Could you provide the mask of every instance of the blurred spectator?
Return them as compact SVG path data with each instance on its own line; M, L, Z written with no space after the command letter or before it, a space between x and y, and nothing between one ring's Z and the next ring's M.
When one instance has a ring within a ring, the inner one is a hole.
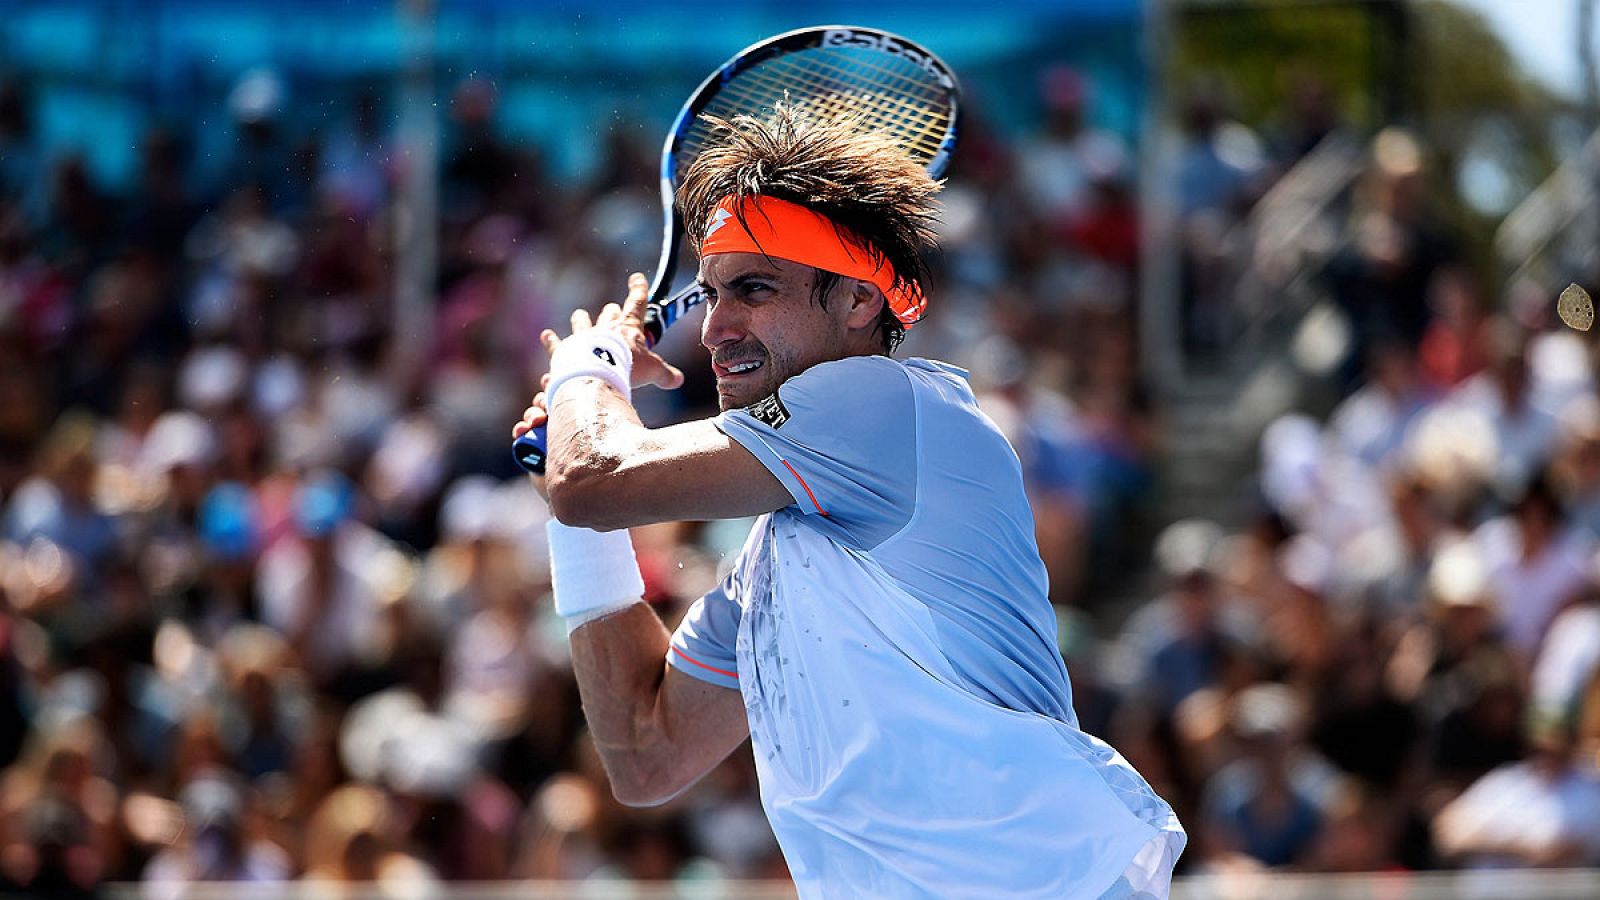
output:
M243 187L263 192L264 205L281 210L288 188L289 156L279 120L287 101L287 87L279 73L269 67L257 67L246 72L237 80L227 97L227 109L234 126L233 145L223 160L225 167L221 174L221 188Z
M282 634L310 672L323 684L371 655L381 605L395 598L386 595L382 579L393 575L394 551L382 538L354 518L356 498L350 481L335 473L325 471L309 476L296 493L293 512L295 534L276 543L262 556L257 584L264 620Z
M1230 603L1217 571L1223 533L1214 523L1188 519L1169 526L1158 538L1155 551L1158 565L1171 584L1166 593L1135 615L1124 635L1136 642L1133 647L1138 697L1161 715L1171 715L1180 704L1200 689L1223 683L1230 669L1248 654L1253 636L1241 617L1242 610Z
M1553 617L1584 589L1591 574L1590 560L1595 548L1592 541L1568 526L1562 506L1548 481L1541 477L1530 483L1514 503L1509 515L1487 521L1474 534L1496 594L1502 599L1501 622L1508 644L1531 662Z
M1558 490L1573 528L1593 540L1600 540L1600 401L1592 397L1582 397L1568 404L1562 411L1559 426L1559 436L1549 472L1551 480Z
M1487 369L1464 380L1449 394L1448 401L1481 413L1491 423L1500 459L1493 476L1495 485L1506 491L1516 491L1527 485L1538 473L1553 450L1557 436L1557 411L1545 408L1535 393L1527 358L1527 336L1509 322L1499 321L1491 334L1490 361Z
M1567 719L1537 720L1530 729L1531 758L1499 767L1478 781L1440 813L1434 824L1437 843L1444 856L1468 868L1592 866L1600 860L1600 781L1592 768L1575 761L1572 727Z
M1213 77L1195 80L1184 100L1180 118L1184 139L1177 174L1179 210L1187 218L1203 212L1226 213L1248 199L1248 191L1263 162L1262 150L1256 137L1243 126L1229 119L1227 88L1219 79Z
M1458 787L1496 765L1519 756L1522 748L1519 730L1520 693L1515 658L1498 637L1496 625L1498 598L1479 549L1469 540L1458 540L1444 544L1433 561L1427 580L1430 620L1412 627L1401 636L1386 670L1389 691L1421 712L1430 733L1429 763L1444 787Z
M475 77L462 82L454 91L451 108L456 133L443 170L446 216L472 210L485 211L496 209L508 199L503 192L517 176L518 163L512 150L496 133L494 123L498 89L486 79Z
M1344 247L1329 261L1327 273L1335 299L1352 323L1354 338L1352 362L1359 365L1374 342L1387 339L1415 349L1421 343L1434 314L1428 305L1430 284L1440 269L1456 260L1455 240L1435 220L1428 203L1426 150L1416 136L1394 127L1380 132L1372 144L1371 157Z
M25 545L40 539L65 549L79 580L93 583L116 549L116 536L113 522L96 508L92 495L95 470L93 425L81 415L60 418L41 447L38 468L39 476L19 486L6 511L6 534L9 539Z
M1388 506L1386 519L1360 533L1337 557L1340 568L1350 574L1348 589L1359 598L1359 605L1384 624L1409 621L1417 615L1425 599L1427 574L1439 542L1450 527L1440 503L1426 479L1414 471L1402 468L1395 471L1387 482Z
M1335 90L1322 74L1312 71L1298 72L1292 77L1288 91L1285 120L1271 142L1274 159L1279 169L1286 169L1308 154L1329 137L1347 128Z
M27 808L13 811L21 825L24 842L8 847L6 871L0 874L0 889L23 896L67 900L102 896L98 886L103 875L102 862L91 846L87 836L88 828L80 812L69 804L56 797L45 795L34 798Z
M1268 867L1284 867L1303 861L1310 852L1322 826L1323 814L1320 805L1329 782L1327 767L1300 743L1303 709L1288 687L1259 683L1236 696L1231 720L1232 731L1239 744L1239 756L1216 774L1207 790L1205 827L1217 829L1216 843Z
M1038 216L1059 227L1084 215L1091 203L1095 180L1120 169L1127 153L1121 140L1113 134L1090 126L1088 113L1092 96L1089 78L1063 64L1042 71L1038 82L1046 116L1039 131L1016 147L1018 173Z
M197 882L243 882L272 883L286 881L292 873L290 861L275 844L252 837L247 828L247 797L224 772L210 772L199 775L182 789L180 800L184 823L179 842L157 854L144 870L145 897L151 900L175 900L184 896L183 886Z
M1304 865L1306 870L1322 873L1343 873L1348 874L1392 871L1400 868L1393 850L1395 843L1395 825L1381 795L1357 784L1341 784L1336 791L1326 810L1322 827Z
M1312 711L1314 718L1309 729L1309 741L1323 757L1346 773L1362 780L1357 791L1386 792L1395 790L1415 763L1421 728L1415 711L1391 692L1383 677L1383 662L1387 648L1376 618L1350 630L1337 652ZM1370 803L1351 796L1349 816L1360 820L1363 810L1370 815Z
M156 127L145 134L140 150L139 181L128 203L124 228L137 242L147 247L164 263L170 264L180 257L184 241L199 212L186 187L184 149L180 135Z
M1411 349L1391 341L1379 341L1370 348L1364 385L1342 401L1330 416L1328 429L1345 452L1371 467L1378 467L1391 461L1394 454L1401 449L1412 422L1419 413L1434 401L1435 395L1419 377L1415 356Z
M1468 272L1457 266L1446 266L1437 272L1429 287L1428 304L1434 315L1425 332L1417 352L1423 373L1437 389L1448 390L1488 367L1493 352L1494 338L1494 322Z
M1228 336L1233 286L1229 273L1236 235L1232 232L1260 187L1257 181L1265 165L1264 151L1254 132L1229 118L1227 87L1216 77L1209 76L1191 81L1179 115L1181 137L1175 179L1182 275L1181 330L1184 346L1205 353L1216 353Z
M404 852L394 819L382 792L370 786L348 785L334 791L321 803L308 825L306 880L333 886L355 883L373 883L394 887L434 881L434 873L420 860Z
M1530 689L1532 714L1545 718L1579 720L1589 699L1590 686L1600 680L1600 606L1591 599L1568 608L1553 621L1532 671Z
M48 258L67 269L81 275L92 265L101 261L110 247L117 215L116 204L97 185L83 157L75 154L58 159L50 168L49 207L40 229L39 239Z
M335 130L322 156L321 190L340 210L363 222L380 213L388 198L391 160L388 139L383 130L379 96L371 90L364 90L355 98L350 119L346 125Z

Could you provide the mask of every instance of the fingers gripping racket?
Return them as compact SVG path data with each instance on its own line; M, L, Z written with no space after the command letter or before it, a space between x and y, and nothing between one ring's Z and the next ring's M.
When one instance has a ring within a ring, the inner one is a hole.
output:
M957 82L948 67L931 53L908 40L883 31L847 26L827 26L787 32L746 48L706 78L682 108L663 146L660 183L664 220L663 244L643 325L652 346L682 315L706 299L696 283L671 294L685 224L674 202L680 176L716 138L715 128L704 116L728 119L738 115L759 116L784 101L820 124L836 124L893 138L936 179L944 174L956 142L959 110ZM546 427L542 425L515 441L513 452L519 466L542 476L546 460Z

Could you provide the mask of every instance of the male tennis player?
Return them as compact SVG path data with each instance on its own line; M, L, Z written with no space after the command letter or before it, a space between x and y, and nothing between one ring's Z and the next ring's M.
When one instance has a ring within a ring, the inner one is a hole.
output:
M1078 730L1016 455L976 404L961 370L936 362L887 355L925 308L920 253L931 245L936 183L891 144L817 125L781 108L769 122L738 118L686 174L677 197L701 256L700 280L709 293L701 338L711 352L722 414L712 419L647 430L629 402L633 385L678 386L683 376L647 349L640 323L647 295L644 277L634 274L625 306L608 305L594 324L577 312L571 337L542 336L553 357L546 388L513 431L519 436L549 416L550 539L557 608L571 628L573 660L590 727L621 801L656 804L681 792L751 736L765 808L802 897L1163 898L1185 836L1170 808L1112 748ZM655 521L761 516L728 578L694 605L674 635L640 601L642 583L625 528Z

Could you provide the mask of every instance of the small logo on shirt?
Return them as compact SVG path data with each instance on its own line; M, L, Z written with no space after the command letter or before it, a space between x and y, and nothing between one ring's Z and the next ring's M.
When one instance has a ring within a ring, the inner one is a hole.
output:
M746 412L756 419L775 429L780 427L790 419L790 413L782 402L778 394L775 392L762 400L746 408Z
M613 354L608 350L602 347L595 347L593 350L594 355L610 366L617 366L616 360Z

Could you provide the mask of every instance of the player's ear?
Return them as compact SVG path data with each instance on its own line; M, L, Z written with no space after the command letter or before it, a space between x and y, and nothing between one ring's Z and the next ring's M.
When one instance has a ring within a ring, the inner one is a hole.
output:
M858 279L852 279L848 294L849 306L846 323L850 330L868 329L874 327L886 300L881 290L869 281Z

